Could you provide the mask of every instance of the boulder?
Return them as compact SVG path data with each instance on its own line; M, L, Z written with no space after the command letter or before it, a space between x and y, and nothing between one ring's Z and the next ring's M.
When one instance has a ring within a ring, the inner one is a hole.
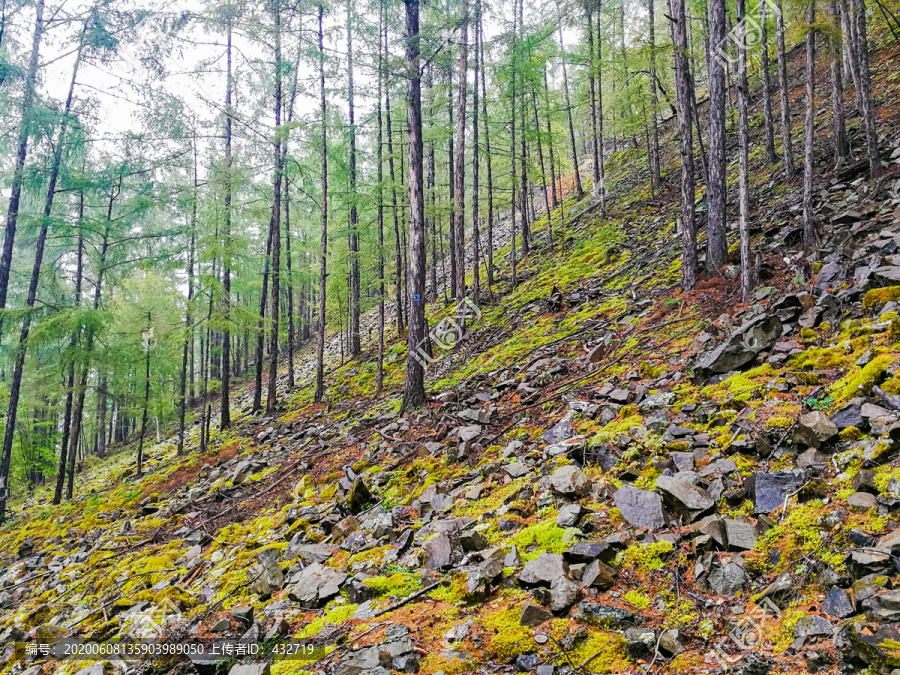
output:
M804 638L826 636L831 636L835 630L828 620L818 615L811 614L801 618L795 625L793 633L795 638Z
M750 492L755 505L754 514L767 514L784 505L786 498L800 489L805 479L805 473L801 470L785 470L768 473L758 473L754 474Z
M556 519L556 524L562 528L568 528L576 526L584 510L579 504L567 504L562 507L559 512Z
M702 378L717 373L725 373L739 369L753 360L757 354L771 347L782 336L782 321L776 315L760 315L750 320L734 331L724 343L700 359L695 370Z
M351 513L356 514L361 513L365 508L366 504L372 500L372 495L365 483L361 479L357 478L351 487L346 500L347 506Z
M715 503L703 489L676 477L662 475L657 478L656 484L663 496L664 501L686 523L691 523L714 509Z
M741 567L734 563L725 563L727 564L717 566L709 575L709 585L713 593L725 596L734 596L739 592L744 589L748 582L747 574Z
M341 586L347 578L347 574L340 572L329 567L324 567L319 563L314 562L306 567L297 577L294 585L287 595L292 601L300 603L303 607L321 607L331 598L338 594Z
M829 417L820 411L814 411L800 416L794 431L794 441L803 445L817 449L824 446L838 435L839 430Z
M550 487L559 494L567 496L582 496L590 493L591 487L591 480L579 469L573 465L566 465L555 470L550 478Z
M632 527L645 528L660 528L665 526L666 522L661 495L627 485L622 485L614 495L614 501L622 516Z
M518 577L520 583L527 586L542 585L548 586L552 585L553 581L561 577L568 578L568 566L562 555L546 553L541 553L537 559L528 562Z
M821 608L823 612L836 618L843 619L855 614L855 609L852 601L847 592L834 585L826 596Z
M537 626L553 618L553 614L549 611L541 606L526 602L523 606L520 618L520 623L522 626L531 627Z
M581 588L566 576L558 576L551 582L550 594L551 600L550 607L551 611L559 613L568 611L568 609L582 599L582 593Z

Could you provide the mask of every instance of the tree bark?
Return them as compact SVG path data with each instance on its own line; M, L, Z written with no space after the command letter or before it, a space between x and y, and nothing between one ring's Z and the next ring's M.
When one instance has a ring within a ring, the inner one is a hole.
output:
M232 63L232 21L229 16L227 28L227 48L226 107L225 169L226 179L224 204L225 208L224 229L223 274L223 311L224 333L222 359L225 365L222 370L220 416L220 429L226 429L231 426L230 403L231 354L230 308L231 304L231 252L232 206L232 170L233 166L232 147L232 98L233 86ZM179 439L179 454L182 450L183 431ZM187 367L187 350L184 352L184 367ZM184 401L184 388L182 383L181 397Z
M812 210L812 186L814 165L815 85L815 0L807 0L807 16L805 82L806 98L804 161L803 186L803 234L804 248L808 254L812 254L817 246L818 238Z
M754 282L753 277L753 265L751 258L749 215L749 142L748 109L749 85L747 75L747 38L745 0L736 0L736 8L738 39L738 101L739 123L739 218L741 266L741 295L744 303L749 303Z
M455 283L455 298L460 309L465 297L465 158L465 146L468 55L468 7L467 0L462 0L462 18L459 29L459 64L455 154L455 169L454 173L455 189L455 205L454 216L456 269ZM465 316L458 311L457 322L464 322ZM412 150L412 136L409 143ZM412 187L409 192L412 196Z
M419 32L419 0L404 0L406 11L407 111L409 165L409 229L410 259L408 274L409 285L408 294L419 301L410 302L409 315L408 347L403 407L407 410L419 407L425 403L424 378L424 366L419 350L426 337L425 330L424 302L421 301L425 288L424 212L421 101L421 88ZM465 116L464 99L465 77L461 84L463 91L462 120ZM461 61L464 66L464 56Z
M844 164L849 153L846 130L843 99L842 54L840 47L834 39L829 37L829 46L831 54L830 67L832 98L832 107L835 169L840 168ZM829 11L832 20L836 26L840 26L836 0L829 0Z
M327 170L327 127L324 61L325 57L323 39L323 5L320 1L318 5L318 36L319 58L320 100L321 130L322 135L321 160L321 226L319 292L319 316L317 354L317 365L316 388L314 399L314 403L321 403L324 399L324 358L327 268L327 237L328 215L327 205L328 193Z
M277 376L279 344L280 279L281 257L281 208L283 165L281 126L282 120L281 115L283 107L282 96L281 57L281 25L280 0L273 0L273 9L275 29L275 48L274 52L275 62L275 125L276 131L274 148L275 166L273 181L273 205L271 218L272 260L271 319L269 358L268 389L266 405L266 412L273 412L277 403Z
M781 106L782 141L785 181L790 184L795 180L796 174L792 151L790 102L788 84L785 42L785 35L784 14L781 0L776 0L776 24L777 60Z
M682 286L685 291L693 289L697 280L696 229L694 206L694 190L695 186L692 139L692 100L689 69L686 18L684 0L670 0L673 29L674 47L673 52L681 163L681 220L682 242Z
M580 201L584 196L580 173L575 136L572 111L572 105L570 99L566 63L565 50L563 38L562 23L562 15L557 1L558 29L560 50L562 54L561 62L563 74L563 79L564 97L567 113L573 168L575 176L576 200Z
M725 81L726 55L725 32L726 0L711 0L709 10L710 41L712 46L709 64L709 169L707 193L708 207L706 269L710 276L717 275L727 261L726 208L727 194L726 176Z
M349 245L350 265L349 350L351 359L358 358L361 352L360 319L360 289L359 244L357 201L357 176L356 131L354 101L352 23L352 0L347 1L348 92L350 148L349 169L350 195L350 222Z
M16 156L11 187L2 256L0 260L0 310L6 309L6 303L19 208L24 179L24 171L27 154L29 137L32 130L32 115L34 104L40 46L44 30L44 0L37 0L35 7L35 24L29 65L25 81ZM0 335L2 335L2 321L0 321Z

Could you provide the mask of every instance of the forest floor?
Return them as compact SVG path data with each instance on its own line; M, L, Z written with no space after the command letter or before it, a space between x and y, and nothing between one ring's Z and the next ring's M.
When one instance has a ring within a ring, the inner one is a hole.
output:
M752 153L754 209L752 223L759 279L752 304L741 304L736 244L728 267L687 294L680 292L676 144L667 130L664 193L653 197L641 156L623 149L608 162L608 212L573 198L567 177L561 206L531 225L535 238L512 289L507 225L495 255L499 272L459 341L436 342L427 373L428 402L421 411L399 412L407 346L395 337L385 348L385 397L375 399L376 356L370 341L362 358L340 364L332 336L326 404L312 404L313 347L298 354L295 387L274 415L252 415L247 391L237 392L235 425L214 433L208 454L197 453L198 426L191 427L186 456L177 456L173 437L148 449L144 476L135 477L133 447L87 465L77 479L76 500L54 507L45 488L13 503L13 519L0 530L0 671L5 673L226 672L247 674L420 672L703 673L889 672L899 666L900 560L900 197L891 179L872 186L857 163L833 172L827 90L821 88L814 203L823 244L813 257L802 253L800 195L759 152ZM221 638L276 645L302 640L316 649L292 658L229 658L62 659L26 652L24 643L126 640L150 628L172 639ZM895 172L900 151L892 52L872 60L884 159ZM440 302L429 307L429 325L437 328L455 309ZM855 115L849 127L854 149L862 148ZM761 140L762 116L754 109L753 142Z

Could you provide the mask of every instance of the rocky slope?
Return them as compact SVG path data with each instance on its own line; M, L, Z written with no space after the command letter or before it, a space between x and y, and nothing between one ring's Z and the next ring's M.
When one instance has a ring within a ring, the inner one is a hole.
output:
M359 673L422 672L653 673L890 672L900 666L900 452L900 211L892 180L869 186L854 164L832 175L825 140L815 203L823 239L816 256L798 249L801 222L796 191L784 189L775 173L756 166L754 231L760 281L751 306L740 305L734 265L687 295L678 292L679 265L673 192L650 200L640 168L624 155L611 160L612 211L602 220L592 205L567 199L551 216L555 244L550 247L546 218L534 224L538 244L519 269L519 286L509 289L510 270L504 267L461 342L436 351L428 370L431 399L422 411L399 413L405 345L387 345L387 396L374 399L375 360L371 349L358 361L332 366L327 405L312 405L310 386L296 388L276 417L253 417L244 403L233 430L214 434L210 454L177 457L172 439L151 448L145 476L134 478L129 449L81 474L78 500L55 508L43 491L13 505L17 517L1 530L0 582L1 669L7 673ZM273 645L300 640L316 648L308 658L87 660L59 659L15 649L14 642L52 643L65 638L103 642L129 639L149 625L172 639L216 637ZM888 123L883 125L887 162L900 154ZM311 355L302 353L297 381L309 383ZM429 316L433 327L453 311L440 305ZM884 77L877 81L882 102L892 91Z

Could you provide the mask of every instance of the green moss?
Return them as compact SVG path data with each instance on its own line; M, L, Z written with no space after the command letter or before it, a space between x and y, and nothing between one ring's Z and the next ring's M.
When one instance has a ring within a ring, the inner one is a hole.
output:
M361 582L372 589L376 596L380 596L388 594L400 597L405 597L410 595L421 587L421 578L418 574L401 573L399 572L389 576L370 577Z
M840 431L839 435L842 440L848 441L857 440L861 438L863 434L858 428L854 427L847 427Z
M642 610L648 607L652 601L647 595L636 590L631 590L622 597L630 604L638 610Z
M485 650L495 657L503 661L510 661L520 654L532 653L537 649L529 629L519 624L520 610L516 608L508 608L486 615L482 622L485 630L489 637L486 639Z
M833 385L830 390L834 397L836 402L845 402L856 396L870 395L873 387L881 382L885 377L888 367L895 363L896 357L891 355L883 354L876 357L865 366L848 374Z
M863 299L863 307L867 310L872 311L876 311L885 305L888 301L900 301L900 286L892 286L883 288L874 289L867 292Z
M647 572L665 567L662 557L674 550L674 546L669 542L661 540L653 543L631 545L616 556L616 564L621 567L628 567Z
M559 554L568 548L568 544L564 540L565 531L556 525L555 516L539 522L522 529L509 539L509 543L516 546L519 551L528 551L534 548L535 552L545 552Z

